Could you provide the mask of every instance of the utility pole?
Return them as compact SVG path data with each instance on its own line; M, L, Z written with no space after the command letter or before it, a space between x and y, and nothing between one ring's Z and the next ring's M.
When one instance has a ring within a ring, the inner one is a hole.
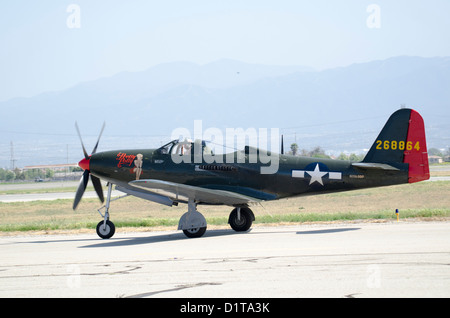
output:
M69 160L69 146L70 145L66 144L66 163L67 165L65 169L65 181L67 180L67 176L69 171L68 172L69 168L68 166Z
M15 163L16 159L14 157L14 148L12 140L10 143L11 158L10 159L11 167L11 171L14 171L15 167Z

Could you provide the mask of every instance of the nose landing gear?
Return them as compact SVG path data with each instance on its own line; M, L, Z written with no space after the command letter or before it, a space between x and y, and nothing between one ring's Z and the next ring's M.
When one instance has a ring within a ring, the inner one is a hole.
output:
M114 234L115 232L115 228L114 223L108 220L106 222L102 221L99 222L96 228L96 231L99 237L103 239L107 239L111 238Z
M105 207L104 205L105 210L105 214L103 215L100 211L103 207L98 210L98 211L103 218L104 220L99 222L96 227L96 231L99 237L103 239L108 239L112 237L114 235L115 231L115 227L114 223L109 220L109 209L111 200L112 184L113 183L108 183L108 192Z

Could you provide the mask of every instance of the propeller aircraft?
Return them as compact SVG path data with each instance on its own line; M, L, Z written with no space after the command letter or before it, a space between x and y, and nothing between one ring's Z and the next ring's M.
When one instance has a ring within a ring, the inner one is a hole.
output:
M415 110L402 108L391 115L368 152L361 162L295 156L283 154L283 150L278 155L279 165L276 173L264 174L260 173L260 169L268 164L260 161L251 161L251 155L263 151L246 146L244 150L232 152L231 157L243 157L245 161L230 163L224 160L211 163L204 159L200 162L182 162L175 160L179 156L195 156L196 149L207 150L204 143L191 143L174 140L156 149L123 149L96 153L104 124L91 155L86 152L77 124L76 128L81 141L84 157L78 164L84 171L74 199L73 207L74 211L79 204L90 178L100 201L104 203L104 197L100 179L106 181L108 187L105 205L98 210L103 219L97 226L97 234L104 239L112 237L115 231L115 225L110 220L110 208L112 187L123 193L168 206L187 204L187 212L180 217L178 228L188 237L200 237L205 233L207 226L206 218L196 209L200 205L226 205L232 207L228 222L234 231L248 231L256 217L250 207L261 202L301 196L417 182L430 179L424 122L420 114Z

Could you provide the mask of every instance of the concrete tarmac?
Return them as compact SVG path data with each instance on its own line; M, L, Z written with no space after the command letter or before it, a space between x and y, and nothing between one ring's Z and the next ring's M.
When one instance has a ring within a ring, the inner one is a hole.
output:
M213 297L277 298L320 297L344 298L375 297L450 297L450 222L439 222L403 221L398 222L378 223L344 223L280 226L275 227L257 226L245 233L237 233L230 229L208 230L202 238L187 239L182 232L175 231L123 233L118 228L114 237L103 241L94 234L25 235L0 237L0 297L135 297L139 298L172 297L194 298Z

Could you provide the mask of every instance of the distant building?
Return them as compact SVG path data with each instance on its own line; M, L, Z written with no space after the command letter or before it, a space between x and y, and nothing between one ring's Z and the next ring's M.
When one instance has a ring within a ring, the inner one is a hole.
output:
M430 164L437 163L442 163L443 161L442 157L438 156L435 156L431 155L433 156L428 156L429 162Z

